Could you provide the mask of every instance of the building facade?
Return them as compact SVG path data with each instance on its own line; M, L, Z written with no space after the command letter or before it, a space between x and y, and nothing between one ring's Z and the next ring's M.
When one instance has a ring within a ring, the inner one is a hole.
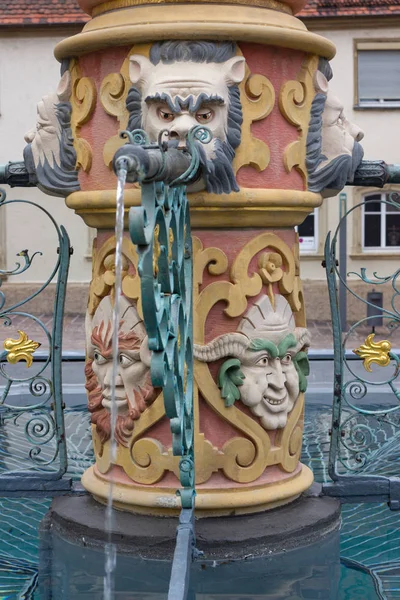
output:
M328 38L336 45L337 53L331 63L334 75L330 84L334 92L342 102L345 116L361 128L365 135L362 142L365 160L383 159L388 163L400 163L400 153L396 138L396 132L400 126L400 3L392 1L340 1L321 0L310 2L302 15L308 28ZM360 267L365 267L370 277L376 272L381 276L389 275L397 269L400 250L400 215L388 206L373 202L387 197L391 192L400 191L400 186L395 185L380 189L348 187L343 190L342 203L346 201L348 211L366 199L370 201L366 206L355 210L348 219L347 232L347 272L360 272ZM324 270L322 264L324 243L328 231L334 231L339 223L340 201L338 197L327 199L317 213L300 227L300 239L304 239L302 246L302 274L305 281L306 303L309 315L316 320L329 318L328 303ZM351 288L365 296L365 288L355 275L349 275L348 281ZM348 319L354 320L365 316L357 314L358 306L348 297ZM390 302L391 290L390 285L378 288L384 292L384 304Z
M309 3L302 16L308 28L330 39L337 46L337 54L331 63L334 74L331 87L343 105L343 115L360 126L366 135L362 142L367 160L382 159L389 163L400 162L396 133L400 128L400 2L371 2L315 0ZM58 41L78 31L86 19L73 0L48 6L45 2L19 3L18 7L11 7L5 2L0 2L0 46L2 59L0 63L0 163L20 159L25 145L24 134L36 123L36 105L42 96L56 88L59 78L59 65L53 56L53 50ZM371 200L366 206L355 210L348 222L347 250L348 256L347 268L349 272L365 267L370 275L375 271L380 275L387 275L396 270L400 247L400 214L375 201L400 190L400 186L392 186L382 190L346 187L341 197L349 209L366 199ZM23 205L14 205L0 209L0 265L11 269L17 253L27 247L31 252L42 251L30 269L19 277L18 284L7 282L3 286L13 286L12 293L24 295L47 277L54 261L55 240L32 209ZM334 231L339 221L340 201L337 197L328 199L299 229L301 244L301 266L309 317L315 320L329 320L329 311L324 270L322 266L324 241L329 230ZM74 250L71 262L67 308L69 312L84 312L91 273L91 246L93 233L60 199L47 196L36 189L20 189L7 190L7 198L22 198L35 201L49 210L59 224L63 224L69 233ZM358 317L350 301L348 314L349 320ZM357 277L349 275L349 284L357 290Z
M55 90L60 78L60 65L54 58L54 47L61 40L79 31L87 19L73 0L51 4L37 0L17 3L0 2L0 164L22 159L25 142L24 135L37 125L37 105L43 96ZM2 286L10 301L25 298L50 276L56 258L57 240L54 231L48 227L48 221L29 205L13 204L0 209L0 268L12 269L18 260L17 253L26 248L32 253L42 251L42 256L36 256L30 269L20 276L5 281ZM71 261L69 282L71 289L68 293L68 311L85 310L88 283L91 275L91 246L90 232L79 217L66 207L63 199L46 195L36 188L11 188L4 186L8 199L23 199L36 202L50 212L58 223L64 225L69 234L74 251ZM37 304L31 307L33 311L52 312L53 296L44 292Z

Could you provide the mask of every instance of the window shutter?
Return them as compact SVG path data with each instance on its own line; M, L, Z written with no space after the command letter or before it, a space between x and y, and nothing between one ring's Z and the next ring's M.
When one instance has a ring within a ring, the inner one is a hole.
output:
M358 75L359 97L360 103L364 102L389 101L400 101L400 50L363 50L358 52Z

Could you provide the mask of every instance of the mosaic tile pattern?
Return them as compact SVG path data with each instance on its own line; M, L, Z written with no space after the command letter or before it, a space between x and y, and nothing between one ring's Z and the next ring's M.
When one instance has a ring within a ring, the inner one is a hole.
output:
M38 574L38 526L50 507L51 499L23 498L0 498L0 599L37 599L35 592ZM65 410L65 419L68 442L68 475L78 481L84 470L94 462L90 430L90 422L86 407L78 407L78 410ZM0 428L0 473L9 470L17 471L23 468L26 460L28 444L20 434L23 424L21 419L16 426L12 421ZM51 455L51 449L43 449L43 456Z
M400 600L400 518L398 513L390 511L386 504L354 504L342 506L341 554L343 558L352 560L366 568L374 581L376 591L380 594L380 598L387 600ZM305 430L302 461L313 469L316 480L320 482L327 481L327 466L329 446L330 407L307 407L305 422ZM392 428L392 435L376 454L373 463L368 465L371 471L388 476L398 476L398 468L400 456L399 433L398 428ZM356 597L354 589L351 596L343 595L343 600L370 600L362 595ZM343 578L342 585L346 584Z
M340 600L400 600L400 519L398 514L390 512L385 504L360 504L343 506L343 522L341 534L341 551L343 559L348 559L357 571L342 568ZM25 598L39 600L34 591L36 586L38 563L38 527L50 504L50 499L4 499L0 500L1 517L0 522L0 598L9 599ZM307 409L302 460L312 468L318 481L325 481L327 477L326 469L329 441L330 407L311 406ZM77 479L93 460L88 417L82 406L81 410L66 410L65 416L68 435L69 463L69 474ZM387 475L398 474L400 451L397 440L393 437L391 442L382 448L378 461L379 471ZM8 450L18 451L18 436L12 431L7 431ZM3 451L3 460L14 465L12 457L5 457L4 440L0 434L0 447Z

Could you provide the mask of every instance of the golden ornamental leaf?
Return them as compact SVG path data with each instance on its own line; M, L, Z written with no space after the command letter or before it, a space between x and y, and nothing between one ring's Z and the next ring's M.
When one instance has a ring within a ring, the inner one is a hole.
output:
M374 363L381 367L385 367L389 365L391 359L389 355L391 348L391 344L387 339L380 342L374 342L375 334L370 334L366 339L364 344L363 344L358 348L352 351L358 356L363 359L363 365L366 371L372 372L371 365Z
M34 352L39 348L41 344L29 339L27 334L20 330L18 330L19 338L20 339L16 340L9 338L4 341L4 348L7 353L7 361L11 364L15 364L20 361L25 360L28 368L32 365Z

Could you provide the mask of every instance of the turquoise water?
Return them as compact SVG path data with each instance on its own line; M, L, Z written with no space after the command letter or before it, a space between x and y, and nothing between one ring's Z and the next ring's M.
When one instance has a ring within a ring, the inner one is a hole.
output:
M346 567L342 565L341 569L339 589L339 596L338 600L374 600L380 597L376 591L375 583L370 573L354 568Z
M391 600L400 599L400 514L389 511L386 505L376 504L343 505L343 523L341 531L341 555L345 563L341 567L339 600L371 600L382 599ZM50 504L50 499L4 499L0 500L1 519L0 524L0 599L39 598L36 588L38 569L38 527ZM313 469L318 481L327 480L326 464L329 441L327 435L330 417L330 407L311 406L307 409L302 460ZM77 480L93 458L90 441L89 422L86 409L82 410L66 410L66 423L69 434L70 474ZM397 453L397 443L392 443L390 448L381 455L380 472L390 475L398 474L399 457ZM236 595L233 600L265 600L279 597L268 594L253 594L250 588L245 595ZM129 600L155 600L165 595L129 595ZM199 596L200 600L229 600L229 596L204 594ZM8 448L13 447L13 433L9 428L6 432ZM1 463L5 464L8 460L0 440L3 455ZM325 596L316 595L312 598L326 600ZM279 596L284 600L290 596Z

